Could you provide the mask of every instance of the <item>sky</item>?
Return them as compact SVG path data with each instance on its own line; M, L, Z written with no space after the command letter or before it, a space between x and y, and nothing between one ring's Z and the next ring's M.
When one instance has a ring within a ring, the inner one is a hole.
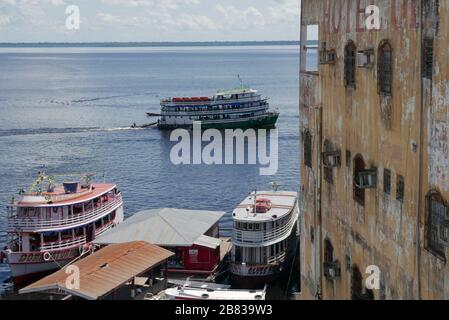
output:
M275 40L299 40L299 0L0 0L0 42L89 42L176 41L252 41ZM70 24L71 28L67 28L66 19L73 23L73 11L66 13L66 9L73 4L79 8L79 29L73 29L74 23Z

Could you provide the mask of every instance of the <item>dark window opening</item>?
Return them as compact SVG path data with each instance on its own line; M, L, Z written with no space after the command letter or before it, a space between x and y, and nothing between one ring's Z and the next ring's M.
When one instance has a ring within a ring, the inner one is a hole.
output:
M373 300L374 296L372 290L367 289L364 291L363 281L363 277L358 267L354 265L352 268L351 277L351 299L354 300Z
M357 266L353 266L352 268L351 287L351 299L355 300L362 296L363 292L363 285L362 287L363 278L361 273Z
M324 242L324 254L323 269L324 275L327 280L332 281L336 279L337 278L341 277L341 269L340 264L337 259L336 261L334 258L334 249L332 244L330 240L326 239Z
M355 84L356 82L355 78L356 68L356 48L355 43L351 41L346 45L345 49L344 66L344 74L345 86L348 88L355 88Z
M359 172L364 171L365 169L365 164L362 156L361 155L357 155L354 160L354 187L353 185L354 191L354 200L358 203L363 206L365 205L365 189L361 188L357 185L357 179Z
M333 184L333 171L332 167L326 166L324 166L324 178L328 183ZM324 150L325 152L329 152L333 151L333 148L332 144L329 140L325 140L324 143Z
M309 131L307 129L304 134L304 165L308 167L312 168L312 137Z
M400 175L398 175L397 178L397 185L396 198L398 201L403 202L404 200L404 194L405 184L404 177Z
M329 263L334 261L334 257L333 255L334 249L332 244L330 240L328 239L326 239L324 245L324 262L329 262Z
M389 195L390 193L391 195L391 171L387 169L384 169L384 177L383 181L384 185L384 193Z
M393 60L393 53L391 45L387 41L380 46L379 50L378 75L378 80L379 92L385 95L391 96L392 92L392 84L393 66L392 68Z
M311 243L314 243L314 228L312 225L310 228L310 235Z
M433 41L434 43L433 38L426 38L425 40L424 38L423 49L423 68L422 73L423 71L423 77L431 80L433 75Z
M442 260L446 262L444 239L444 234L441 234L441 226L445 224L449 218L449 206L444 200L440 193L433 190L427 197L427 210L425 230L426 234L426 249Z

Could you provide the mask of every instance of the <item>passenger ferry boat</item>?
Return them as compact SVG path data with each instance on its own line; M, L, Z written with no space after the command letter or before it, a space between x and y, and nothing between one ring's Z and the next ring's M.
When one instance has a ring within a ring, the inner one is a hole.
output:
M228 91L219 92L212 97L172 98L161 100L161 113L158 122L159 129L170 129L188 127L192 127L194 121L200 121L203 128L253 128L274 127L279 116L278 112L269 109L268 98L262 98L258 91L249 88L243 87ZM155 114L148 113L149 117Z
M61 186L55 187L53 182L41 173L29 192L22 192L17 200L13 198L7 207L7 234L8 244L4 251L12 273L14 283L18 284L32 280L61 267L91 250L89 243L96 237L123 221L123 205L121 193L115 184L99 183L90 183L86 178L86 183L72 182L66 182Z
M233 223L232 242L233 246L231 260L230 279L233 284L247 288L260 288L274 280L287 265L288 253L295 249L297 239L296 234L299 212L296 192L279 191L265 192L252 192L232 213Z

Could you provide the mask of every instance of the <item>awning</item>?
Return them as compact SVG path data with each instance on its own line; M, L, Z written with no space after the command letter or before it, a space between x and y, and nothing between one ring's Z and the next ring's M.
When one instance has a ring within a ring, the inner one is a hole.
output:
M119 244L112 244L101 249L93 254L74 263L20 290L20 294L53 290L57 290L89 300L95 300L103 297L124 285L138 276L161 264L174 254L173 253L157 246L142 241ZM73 282L66 283L67 279L71 276L73 271L66 269L72 266L77 266L79 269L79 288L72 288Z
M205 235L201 235L194 243L196 245L197 245L213 249L215 249L219 247L221 243L221 240L217 238L210 237Z

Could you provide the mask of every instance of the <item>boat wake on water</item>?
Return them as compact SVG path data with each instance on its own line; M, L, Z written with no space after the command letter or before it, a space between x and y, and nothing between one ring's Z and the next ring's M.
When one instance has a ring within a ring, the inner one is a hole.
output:
M69 134L73 133L94 132L110 132L117 131L136 130L140 130L150 128L150 126L138 126L130 125L132 126L116 127L111 128L91 127L69 128L48 128L26 129L14 129L0 130L0 137L16 136L29 135L54 134Z

